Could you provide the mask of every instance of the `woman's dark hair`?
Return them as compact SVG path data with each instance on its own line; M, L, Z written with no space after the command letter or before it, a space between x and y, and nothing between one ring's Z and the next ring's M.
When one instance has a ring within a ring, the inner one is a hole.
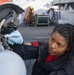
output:
M69 50L65 55L64 53L65 56L63 57L67 60L72 58L74 54L74 26L70 24L59 24L61 25L57 25L54 29L52 33L53 34L55 32L57 32L61 35L67 40L69 46Z

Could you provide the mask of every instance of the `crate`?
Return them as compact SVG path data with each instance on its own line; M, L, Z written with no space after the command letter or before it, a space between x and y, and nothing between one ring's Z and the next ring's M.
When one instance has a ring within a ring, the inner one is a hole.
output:
M34 18L34 22L35 26L40 25L48 25L48 27L50 23L49 16L50 15L41 15L35 14Z

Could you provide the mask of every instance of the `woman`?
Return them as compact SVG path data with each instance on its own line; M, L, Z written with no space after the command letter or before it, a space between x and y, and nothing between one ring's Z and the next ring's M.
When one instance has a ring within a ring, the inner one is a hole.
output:
M31 75L74 75L74 26L69 24L63 24L65 25L60 24L62 25L57 25L54 29L52 33L51 37L48 42L48 44L43 43L39 42L37 42L27 43L24 48L25 48L24 59L31 59L35 58L37 59L33 66L32 73Z

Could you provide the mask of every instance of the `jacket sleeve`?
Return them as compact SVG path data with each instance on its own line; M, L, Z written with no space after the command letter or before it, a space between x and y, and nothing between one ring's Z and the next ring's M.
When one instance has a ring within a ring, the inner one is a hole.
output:
M37 59L38 55L38 52L39 48L38 43L34 42L32 42L32 45L24 45L24 58L25 60L30 59Z
M31 45L24 45L24 57L25 61L27 59L38 59L39 55L40 55L41 51L43 51L46 46L45 47L46 43L37 41L33 41L35 42L31 42Z
M38 59L39 55L39 54L44 48L46 43L37 41L33 41L35 42L31 42L31 45L24 45L24 58L25 60L30 59Z

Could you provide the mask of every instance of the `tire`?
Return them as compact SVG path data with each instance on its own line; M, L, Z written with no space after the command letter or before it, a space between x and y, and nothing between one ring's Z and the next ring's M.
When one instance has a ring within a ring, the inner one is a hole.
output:
M54 23L55 15L54 9L52 8L50 8L47 12L48 15L49 13L49 18L51 23Z

